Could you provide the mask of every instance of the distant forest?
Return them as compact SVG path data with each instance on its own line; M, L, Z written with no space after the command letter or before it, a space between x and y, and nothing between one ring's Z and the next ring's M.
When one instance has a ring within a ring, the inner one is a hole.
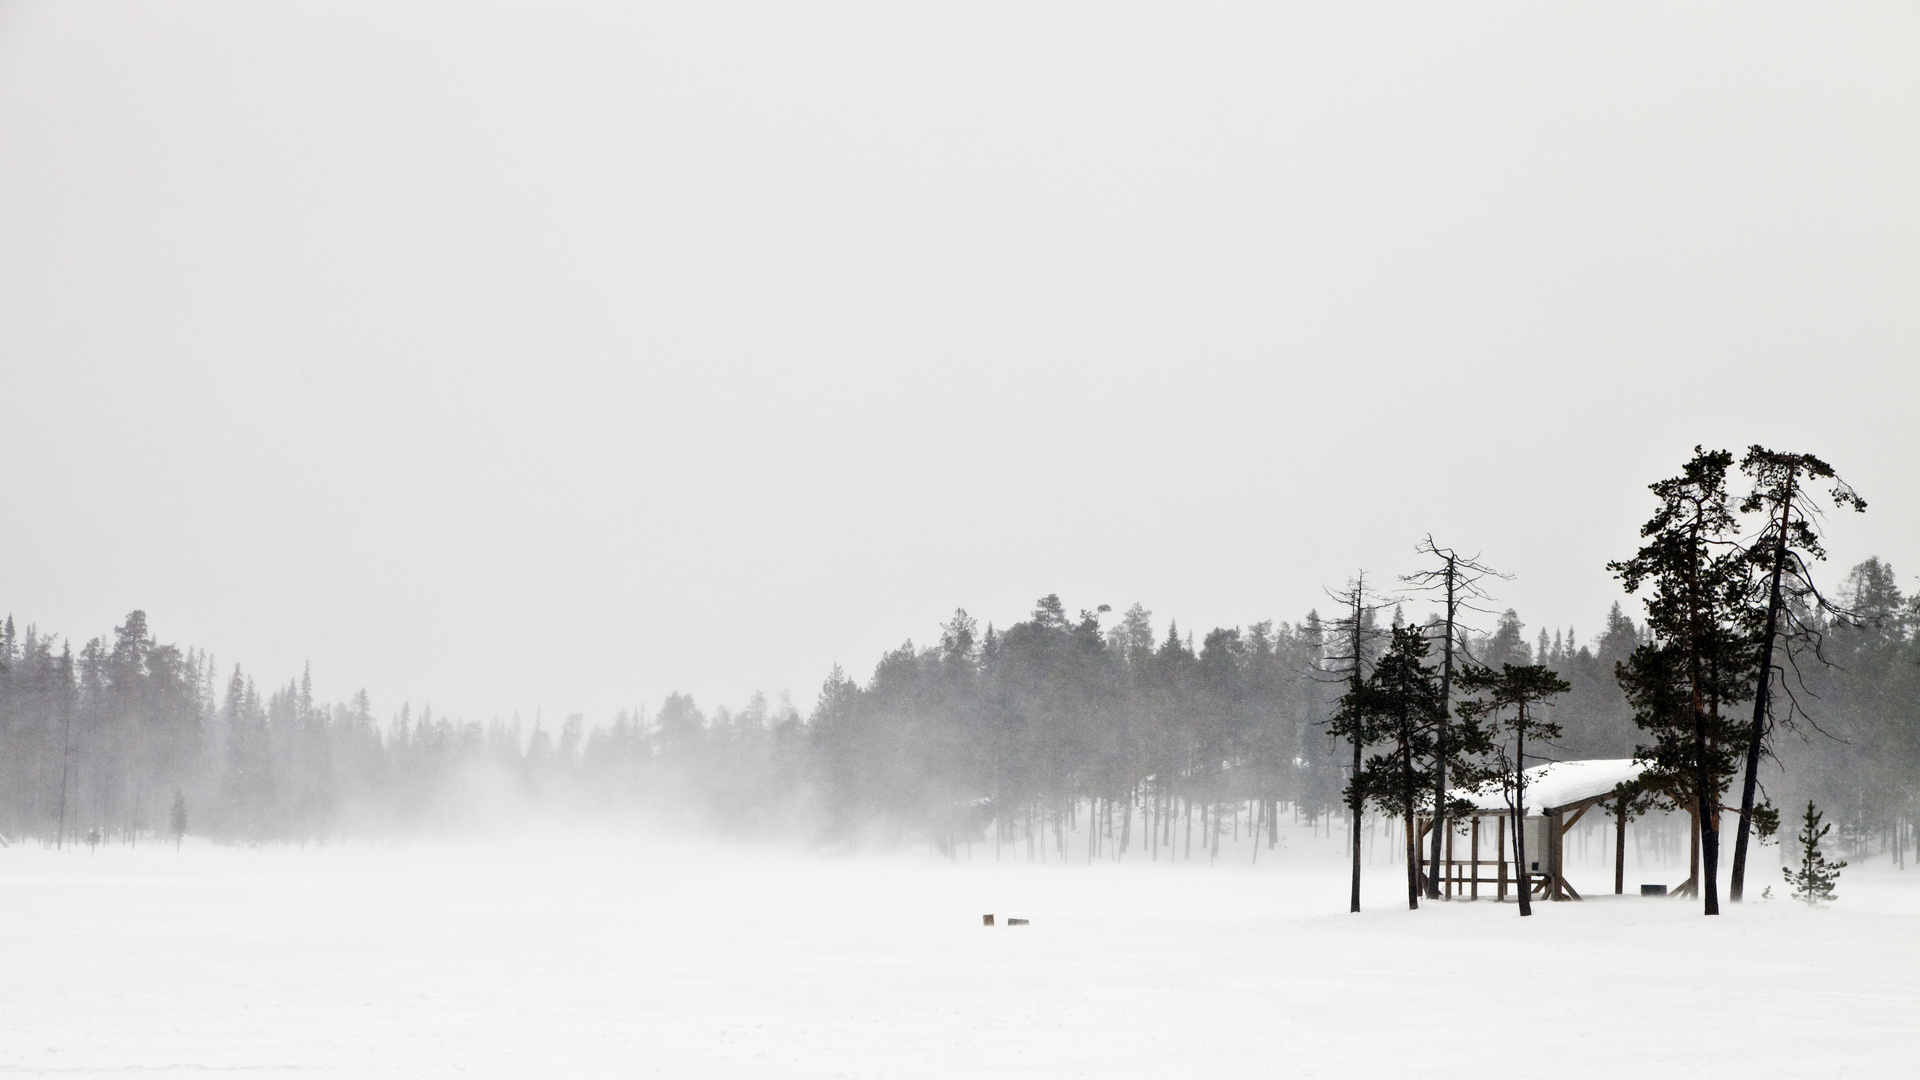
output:
M240 844L477 831L536 812L644 821L657 828L854 843L994 844L1022 855L1064 856L1072 828L1106 857L1194 858L1230 828L1255 832L1284 812L1317 822L1346 815L1347 753L1326 728L1343 690L1337 637L1321 616L1196 632L1155 624L1149 610L1069 612L1057 596L1044 597L1026 620L998 629L957 610L933 641L888 651L863 682L834 669L807 714L757 695L744 708L704 711L685 695L591 726L578 714L553 725L459 719L404 706L381 717L364 692L337 704L315 700L307 677L263 688L238 667L220 671L205 653L158 642L142 611L79 650L31 626L0 625L0 833L9 842L136 842L182 832ZM1763 782L1778 805L1813 798L1830 810L1851 850L1912 842L1920 762L1920 603L1902 596L1891 567L1873 558L1852 569L1833 594L1848 617L1804 611L1826 661L1806 655L1789 665L1802 721L1775 741ZM1456 637L1463 663L1549 666L1572 685L1552 710L1565 735L1540 750L1543 758L1631 757L1646 739L1615 675L1649 634L1616 604L1590 639L1563 627L1531 633L1512 610ZM1400 624L1421 596L1365 617Z

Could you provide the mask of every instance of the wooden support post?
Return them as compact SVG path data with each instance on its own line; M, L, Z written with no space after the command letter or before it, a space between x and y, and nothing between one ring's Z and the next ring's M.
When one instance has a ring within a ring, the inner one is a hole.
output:
M1624 858L1627 816L1628 798L1624 793L1617 800L1615 829L1616 833L1615 868L1615 895L1623 895L1624 873Z
M1435 825L1433 819L1422 816L1416 816L1413 840L1415 847L1415 864L1417 875L1417 887L1421 895L1425 895L1427 883L1442 872L1439 865L1430 865L1426 855L1427 847L1423 840Z
M1479 855L1479 844L1481 828L1481 819L1478 813L1471 816L1471 826L1470 853L1472 880L1470 887L1470 899L1477 901L1478 897L1479 873L1480 860Z
M1453 898L1455 883L1457 875L1454 856L1454 838L1455 830L1453 821L1449 820L1444 846L1444 853L1447 869L1444 897L1449 900Z
M1687 888L1687 895L1696 895L1699 886L1701 854L1701 824L1697 810L1690 808L1689 816L1690 822L1690 856L1688 885L1682 888Z
M1497 902L1504 902L1506 898L1508 878L1507 872L1506 840L1511 817L1511 813L1499 815L1497 830L1498 866L1499 864Z
M1558 902L1566 898L1561 887L1561 871L1563 847L1563 832L1560 810L1551 810L1546 815L1547 830L1545 830L1548 847L1547 857L1544 861L1548 878L1547 888L1548 900Z

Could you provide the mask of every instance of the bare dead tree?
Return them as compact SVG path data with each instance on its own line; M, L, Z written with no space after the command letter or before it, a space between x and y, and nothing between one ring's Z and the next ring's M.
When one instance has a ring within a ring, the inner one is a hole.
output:
M1364 683L1372 651L1369 647L1383 635L1373 615L1387 603L1367 588L1365 571L1361 571L1339 592L1328 590L1328 595L1340 605L1341 615L1330 624L1332 648L1344 651L1326 653L1320 658L1315 677L1338 682L1354 692ZM1361 911L1361 876L1362 844L1360 824L1364 801L1358 780L1363 766L1364 739L1357 729L1352 734L1352 761L1348 799L1351 857L1350 913Z
M1479 583L1489 577L1508 579L1505 575L1479 562L1480 555L1462 556L1456 550L1438 545L1429 533L1416 550L1439 561L1438 566L1401 577L1411 591L1435 594L1443 606L1442 624L1444 634L1441 687L1441 707L1435 752L1433 805L1436 811L1431 836L1430 867L1440 867L1448 783L1446 763L1451 752L1449 723L1459 614L1462 608L1492 614L1472 602L1491 599ZM1438 873L1427 875L1426 898L1440 900Z

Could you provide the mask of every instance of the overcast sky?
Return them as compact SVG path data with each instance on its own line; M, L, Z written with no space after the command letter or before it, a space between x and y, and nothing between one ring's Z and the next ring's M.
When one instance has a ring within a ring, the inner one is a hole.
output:
M1053 591L1072 609L1138 602L1193 629L1299 617L1354 572L1406 573L1426 532L1517 575L1498 592L1530 624L1595 630L1618 592L1603 563L1632 552L1652 481L1675 471L1697 442L1819 452L1870 499L1869 514L1832 522L1833 576L1878 552L1914 587L1920 538L1920 7L1883 5L563 4L0 4L0 609L82 641L144 607L158 634L282 683L308 661L329 698L367 687L382 714L406 700L472 716L611 711L685 689L709 706L788 689L804 712L836 660L863 679L883 648L928 639L956 605L1004 626Z

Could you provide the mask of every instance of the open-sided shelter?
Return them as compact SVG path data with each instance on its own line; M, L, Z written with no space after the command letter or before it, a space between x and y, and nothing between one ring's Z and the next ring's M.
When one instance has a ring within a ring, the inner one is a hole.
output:
M1495 785L1452 793L1474 807L1466 816L1456 818L1444 839L1443 854L1438 866L1432 865L1427 837L1434 824L1431 814L1417 817L1422 875L1439 877L1444 897L1480 899L1482 885L1492 886L1495 899L1506 900L1509 889L1528 888L1533 899L1580 900L1580 894L1564 877L1564 834L1594 805L1617 801L1617 827L1624 836L1625 802L1637 794L1646 765L1630 759L1604 759L1550 763L1525 770L1524 799L1526 814L1521 823L1525 841L1526 866L1520 866L1511 847L1514 792ZM1459 852L1455 842L1464 832L1466 852Z

